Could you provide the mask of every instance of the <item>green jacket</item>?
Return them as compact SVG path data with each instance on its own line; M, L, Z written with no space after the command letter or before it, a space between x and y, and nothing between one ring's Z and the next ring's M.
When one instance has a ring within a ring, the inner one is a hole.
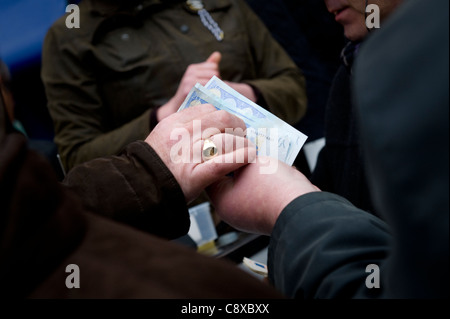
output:
M260 96L258 102L280 118L292 124L298 122L305 113L307 102L304 77L286 53L272 37L262 23L242 0L204 0L205 7L224 32L226 38L220 43L202 23L197 13L189 11L184 1L172 1L151 0L141 1L85 0L80 3L80 28L67 29L65 16L58 20L49 30L44 43L42 74L48 100L48 106L55 125L55 139L64 165L67 170L75 165L100 156L118 154L129 142L145 139L155 124L151 117L152 110L164 104L173 96L188 65L205 61L213 51L220 51L223 57L220 66L221 77L225 80L250 84ZM120 7L120 3L125 3L128 7Z

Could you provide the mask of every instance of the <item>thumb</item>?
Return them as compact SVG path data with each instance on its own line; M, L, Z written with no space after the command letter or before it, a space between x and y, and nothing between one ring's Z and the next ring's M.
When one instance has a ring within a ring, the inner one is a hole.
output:
M206 61L206 62L210 62L214 63L219 64L222 58L222 56L220 52L216 51L214 52L210 55Z

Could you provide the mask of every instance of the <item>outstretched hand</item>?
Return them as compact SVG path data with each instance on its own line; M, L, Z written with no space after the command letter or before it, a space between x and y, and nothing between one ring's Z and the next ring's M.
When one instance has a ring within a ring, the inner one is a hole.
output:
M307 193L320 191L317 187L312 184L303 174L293 167L278 161L278 166L275 174L261 174L265 165L269 160L268 158L262 158L253 163L241 168L233 174L233 177L223 177L217 182L207 188L207 192L217 213L221 219L235 228L246 232L270 235L277 220L283 209L293 200L298 197Z

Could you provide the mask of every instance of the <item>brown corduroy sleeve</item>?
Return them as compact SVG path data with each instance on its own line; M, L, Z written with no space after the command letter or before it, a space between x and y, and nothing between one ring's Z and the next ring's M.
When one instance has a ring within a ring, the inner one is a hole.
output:
M129 225L149 233L171 239L184 235L189 231L190 220L183 192L173 175L156 153L149 145L142 141L138 141L128 145L120 155L96 159L74 167L62 182L78 194L86 208L98 214Z

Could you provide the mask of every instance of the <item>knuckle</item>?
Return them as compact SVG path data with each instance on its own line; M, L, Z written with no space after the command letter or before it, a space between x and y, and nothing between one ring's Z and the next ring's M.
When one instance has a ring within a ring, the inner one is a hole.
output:
M219 110L217 113L218 119L220 122L228 127L232 127L233 122L233 115L232 115L226 111L222 110Z
M212 112L214 112L218 110L211 104L203 104L202 107L206 110Z

